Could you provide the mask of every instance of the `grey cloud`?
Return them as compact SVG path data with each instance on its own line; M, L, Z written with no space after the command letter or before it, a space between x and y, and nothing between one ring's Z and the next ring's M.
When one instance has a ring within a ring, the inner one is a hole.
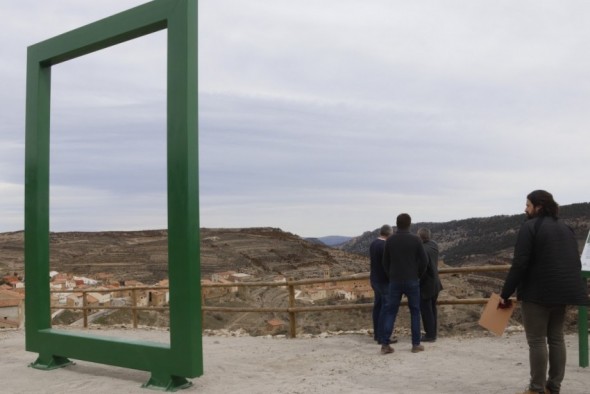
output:
M586 82L590 59L585 48L590 32L584 17L590 9L586 2L559 3L524 1L473 2L328 0L319 2L207 0L199 2L199 144L201 221L206 227L269 225L304 235L340 233L354 235L376 227L400 210L410 210L415 220L432 221L521 212L524 195L539 186L552 191L560 203L587 201L583 185L589 136L585 129L590 91ZM165 197L165 62L163 58L165 33L55 67L52 118L52 223L62 228L101 226L160 225ZM21 190L24 135L24 54L27 45L144 1L86 3L63 1L36 3L29 13L9 2L0 6L13 35L2 34L0 73L5 77L5 88L0 91L2 114L0 156L0 192L12 201L22 200ZM2 202L1 212L14 211ZM109 220L108 206L116 211Z

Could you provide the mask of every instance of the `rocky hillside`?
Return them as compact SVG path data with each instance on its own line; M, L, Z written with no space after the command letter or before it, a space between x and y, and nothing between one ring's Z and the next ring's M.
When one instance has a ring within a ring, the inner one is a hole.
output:
M232 270L261 277L280 274L297 279L322 276L325 270L329 270L331 275L339 276L345 273L366 272L369 268L366 257L306 241L296 235L273 228L223 229L205 229L201 230L201 271L203 277L208 277L214 272ZM111 273L118 279L132 279L151 284L167 277L167 230L150 230L145 231L93 232L68 232L51 234L50 255L50 270L70 272L80 276L87 275L92 276L102 272ZM22 273L24 269L24 241L22 232L0 233L0 274L16 272Z
M412 225L411 231L415 232L419 227L429 227L432 233L432 237L439 245L442 258L447 265L457 266L462 265L509 264L519 227L525 219L524 213L517 215L507 215L482 218L473 218L440 223L417 223ZM581 252L590 228L590 203L580 203L560 207L560 218L572 227L579 241ZM378 236L379 229L366 232L338 247L345 251L367 256L370 242Z
M219 229L203 228L200 233L201 251L201 271L204 278L215 272L233 270L261 277L280 274L297 279L322 276L328 269L332 276L369 271L368 250L370 242L378 235L378 229L367 232L333 249L320 242L313 242L276 228ZM51 233L50 270L71 272L77 275L92 275L102 272L114 274L116 278L137 280L150 284L167 277L167 230L147 230L142 231L92 232ZM413 225L412 232L423 226L430 228L434 239L439 245L444 263L451 266L509 263L518 228L524 219L524 215L475 218L439 223L417 223ZM22 273L24 269L24 244L22 232L0 233L0 274L16 272ZM590 227L590 202L561 206L560 217L573 228L579 240L581 251Z
M298 279L323 276L327 271L332 277L369 271L367 252L369 244L377 235L377 230L367 232L338 248L329 247L320 242L313 242L275 228L215 229L202 228L200 235L202 278L208 278L214 272L232 270L253 275L261 279L279 274ZM163 230L96 232L68 232L51 234L50 269L85 276L96 276L100 273L107 273L114 280L134 279L150 285L167 277L167 231ZM508 264L518 228L523 219L523 215L477 218L440 223L416 223L412 231L423 225L431 228L434 238L440 245L445 265ZM353 330L370 326L370 309L360 310L304 313L298 316L298 325L303 332L316 333L331 330ZM440 299L473 298L486 297L501 287L504 273L441 276L444 288ZM266 332L266 320L277 318L288 322L289 316L285 313L216 313L205 313L203 325L207 328L246 329L249 333L260 334ZM481 307L477 305L442 305L439 321L441 334L471 334L483 331L477 325ZM287 306L288 293L282 288L249 288L238 292L237 296L206 299L206 305L231 306ZM24 241L22 232L0 233L0 275L16 272L21 276L24 269ZM562 206L562 216L575 230L581 243L585 240L590 224L590 203ZM149 310L141 318L142 324L167 325L167 317ZM406 330L409 325L407 314L401 314L398 325L398 330ZM64 313L62 325L80 318L79 314L67 319ZM575 328L575 310L568 320L571 329ZM129 323L130 315L125 313L120 323ZM343 302L329 299L317 304ZM112 324L118 320L110 320L104 324ZM117 319L118 314L113 314L112 319ZM514 320L521 319L517 313Z

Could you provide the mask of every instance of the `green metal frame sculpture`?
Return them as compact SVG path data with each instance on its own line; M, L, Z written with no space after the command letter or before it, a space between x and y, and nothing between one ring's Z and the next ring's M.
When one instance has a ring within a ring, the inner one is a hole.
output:
M197 0L156 0L28 47L27 72L25 180L25 206L26 350L38 353L38 359L30 365L35 368L48 370L70 365L70 358L135 369L151 372L151 378L143 387L172 391L192 385L187 379L203 374L200 296L199 214L198 189L197 55ZM51 328L49 282L49 183L51 67L57 64L167 28L167 165L168 263L170 291L170 343L166 344L117 339Z

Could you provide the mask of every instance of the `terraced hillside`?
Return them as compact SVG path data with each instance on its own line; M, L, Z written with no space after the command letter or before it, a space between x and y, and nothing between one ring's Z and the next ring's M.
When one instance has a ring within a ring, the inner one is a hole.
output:
M208 277L214 272L233 270L261 277L268 275L282 274L288 277L299 278L322 276L325 270L329 270L331 275L340 275L347 272L363 272L369 269L367 257L308 242L297 236L274 228L251 228L247 229L201 229L201 272L203 277ZM68 232L51 234L50 259L50 270L93 276L101 273L108 273L118 280L137 280L149 285L167 277L167 230L147 230L142 231L94 232ZM0 273L24 272L24 238L22 232L0 233Z
M498 263L509 264L520 225L526 219L524 214L516 215L501 215L489 217L465 219L439 223L417 223L412 225L411 231L415 233L419 227L427 227L431 229L433 238L438 244L441 251L441 257L445 263L452 266L496 264ZM578 239L581 252L590 228L590 202L560 206L560 218L573 229ZM343 250L367 256L369 243L377 237L379 229L375 228L337 247Z
M200 233L202 278L209 278L212 273L231 270L253 275L263 280L278 274L297 279L324 276L328 271L331 277L369 271L369 261L366 255L334 248L305 240L295 235L275 228L213 229L203 228ZM112 232L72 232L51 234L51 269L83 276L98 276L103 272L113 280L137 280L150 285L167 277L167 231L163 230ZM509 261L509 249L489 249L489 238L514 238L512 227L505 224L505 218L499 217L437 224L444 234L453 234L453 238L439 243L444 254L449 254L449 245L470 244L470 254L458 259L458 265L503 264ZM486 297L500 289L505 273L500 273L463 275L441 275L444 288L441 299ZM370 326L370 310L357 311L311 312L298 316L298 324L304 332L315 333L331 330L346 330L364 328ZM249 288L230 296L206 299L206 305L232 306L286 307L288 294L284 288ZM265 333L267 319L289 320L287 314L273 313L216 313L205 314L204 326L208 328L243 328L252 333ZM441 333L476 333L480 307L476 305L442 305L439 319ZM24 241L22 232L0 233L0 275L16 272L22 276L24 269ZM587 216L567 219L577 225L578 231L587 231ZM373 233L369 232L357 238L356 250L363 251L357 246L375 238ZM399 328L409 326L407 314L401 314ZM165 326L167 319L158 314L155 319ZM432 226L435 236L439 235L439 228ZM575 322L575 312L568 321ZM131 318L127 313L121 323ZM334 300L324 300L328 304Z

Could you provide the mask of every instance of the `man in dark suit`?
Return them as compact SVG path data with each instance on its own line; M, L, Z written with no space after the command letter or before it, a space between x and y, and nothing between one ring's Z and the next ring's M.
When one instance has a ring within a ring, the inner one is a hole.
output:
M374 304L372 313L374 336L375 341L379 342L382 329L384 306L388 291L388 278L383 268L382 261L385 242L392 232L392 227L386 224L381 227L379 237L374 240L369 247L370 257L370 284L374 291Z
M424 248L428 258L428 264L426 272L420 279L421 302L420 307L423 326L425 334L421 339L422 342L432 342L436 341L437 335L437 301L439 293L442 289L442 285L439 278L438 269L438 259L439 251L438 246L435 242L431 240L431 231L427 228L420 228L417 233L423 243Z

